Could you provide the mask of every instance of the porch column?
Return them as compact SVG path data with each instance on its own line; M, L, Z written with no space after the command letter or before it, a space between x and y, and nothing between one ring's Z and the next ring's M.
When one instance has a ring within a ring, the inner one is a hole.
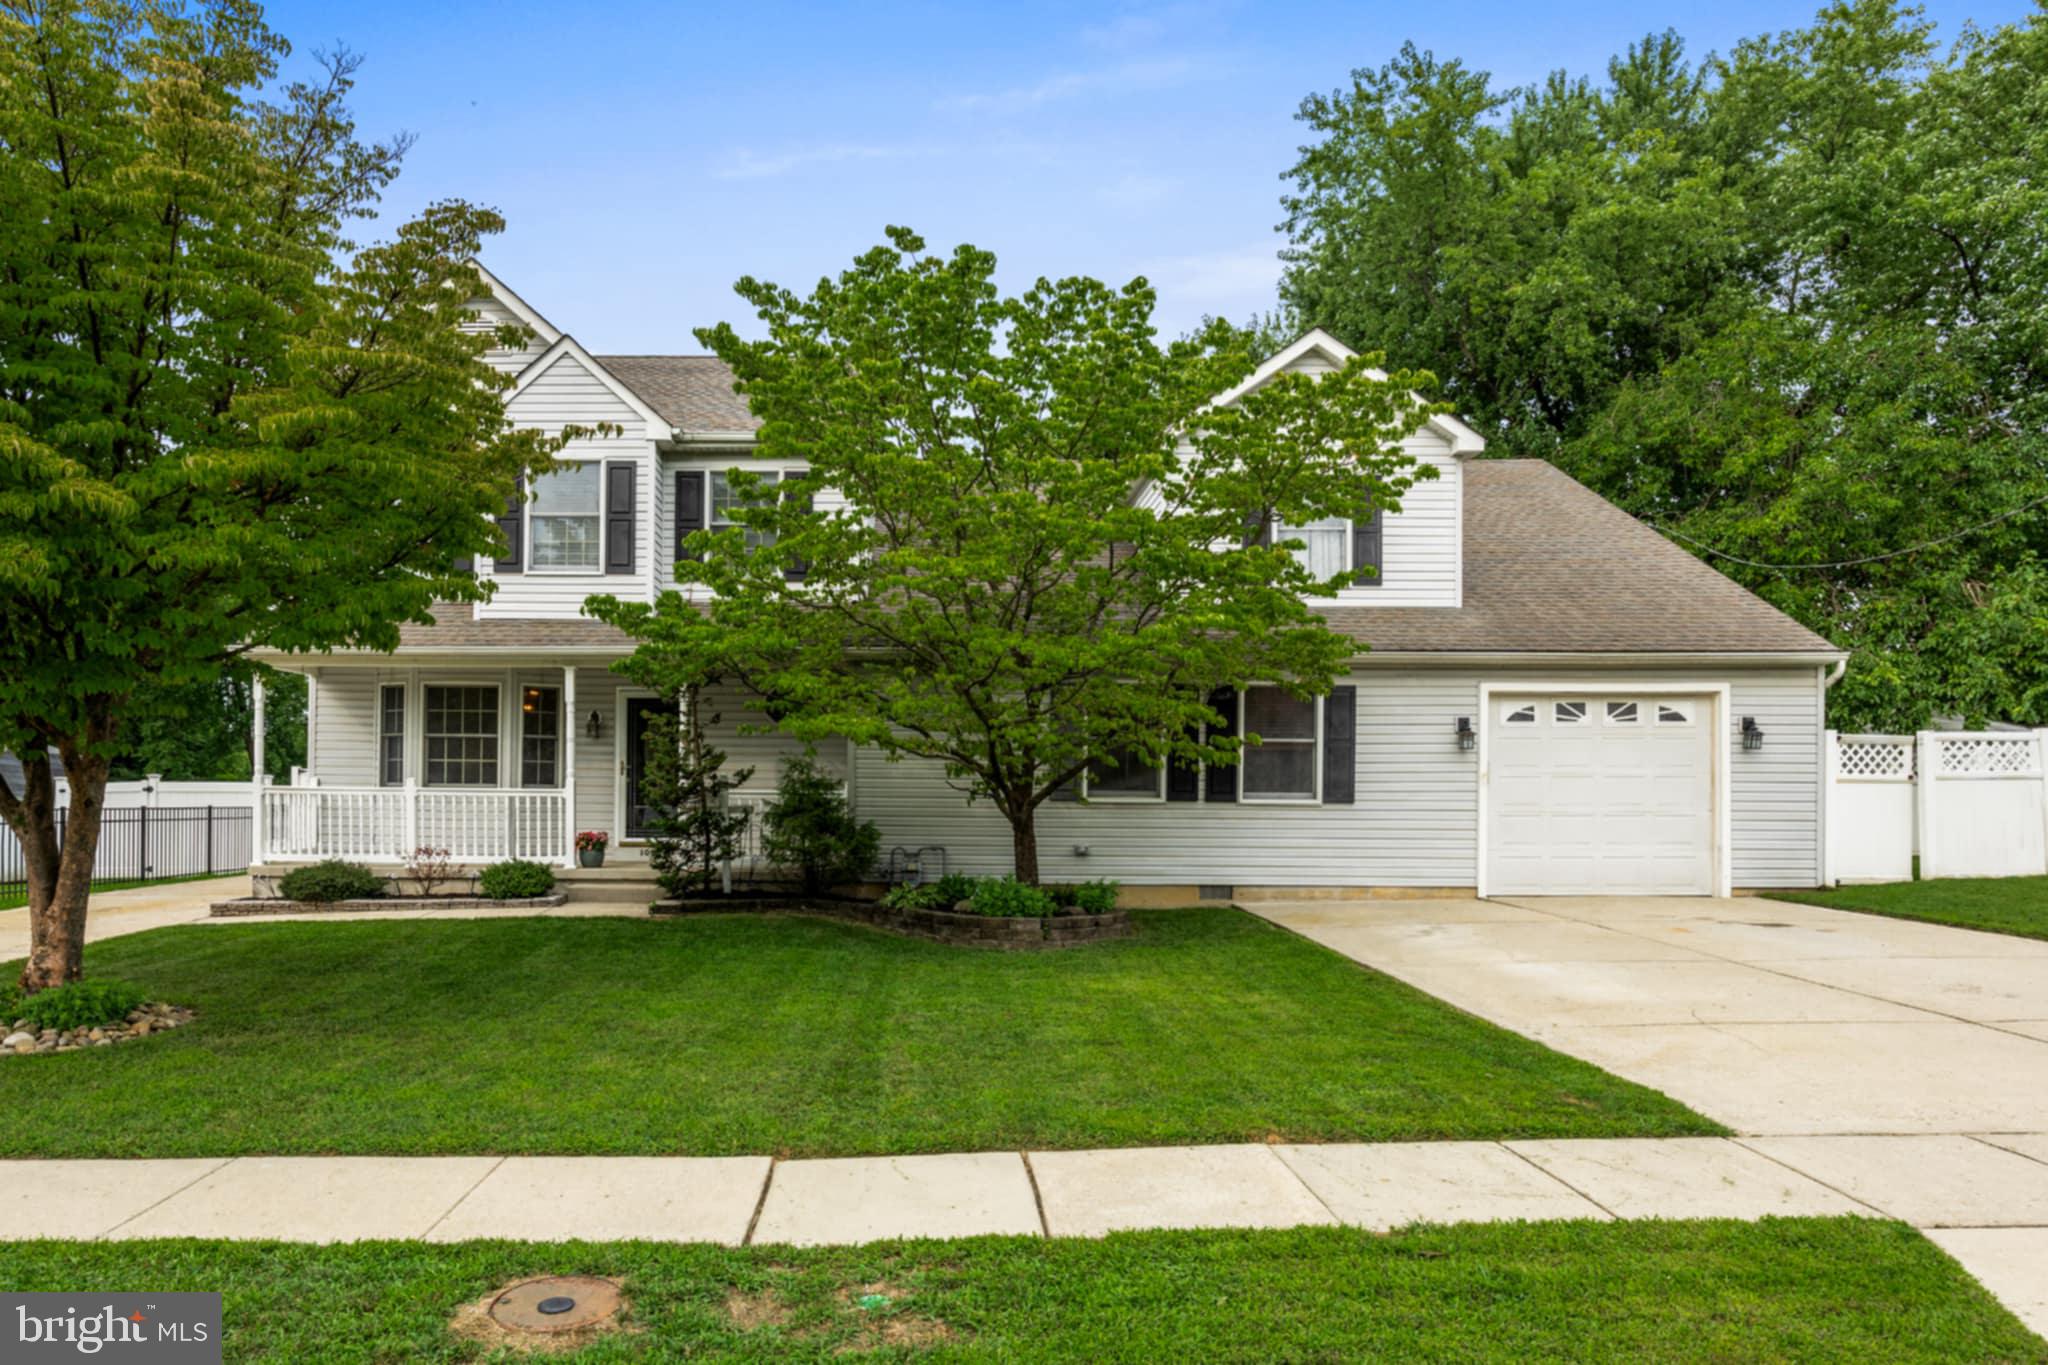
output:
M562 859L564 867L574 867L577 862L575 839L577 831L576 809L575 756L576 738L580 727L576 699L576 666L571 663L563 665L561 733L562 737L562 773L564 820L564 851Z
M265 692L261 673L252 677L252 726L251 745L252 769L251 866L261 864L265 859L266 845L264 784L265 780Z

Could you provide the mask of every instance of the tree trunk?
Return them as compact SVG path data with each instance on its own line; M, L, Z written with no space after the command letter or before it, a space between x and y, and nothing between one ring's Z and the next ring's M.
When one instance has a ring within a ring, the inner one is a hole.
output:
M1035 886L1039 881L1038 847L1035 826L1035 807L1027 806L1020 812L1009 812L1009 818L1013 828L1013 849L1014 875L1018 881Z
M19 982L24 993L34 994L81 978L88 898L101 830L101 816L109 766L103 757L82 755L66 744L63 754L71 795L63 842L58 845L55 827L56 799L47 763L32 766L26 797L20 804L21 823L9 818L22 842L27 865L31 947Z

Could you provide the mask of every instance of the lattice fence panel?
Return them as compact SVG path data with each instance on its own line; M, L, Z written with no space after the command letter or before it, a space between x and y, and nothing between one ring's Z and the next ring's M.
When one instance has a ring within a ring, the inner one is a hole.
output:
M1844 779L1911 781L1915 775L1915 741L1909 738L1842 736L1838 745L1838 773Z
M1935 741L1939 757L1934 771L1945 777L1985 777L2033 775L2039 773L2038 744L2033 735L2019 736L1973 736L1962 738L1942 738Z

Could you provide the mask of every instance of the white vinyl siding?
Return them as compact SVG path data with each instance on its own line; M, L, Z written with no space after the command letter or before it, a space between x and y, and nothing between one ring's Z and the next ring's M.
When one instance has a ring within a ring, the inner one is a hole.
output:
M538 334L530 334L522 348L493 347L485 353L483 359L494 368L506 373L516 374L528 366L547 349L549 342ZM518 320L510 310L493 298L475 300L469 305L474 316L461 327L463 331L472 333L487 331Z
M586 597L605 593L629 600L651 600L655 583L657 506L671 494L657 489L655 438L637 412L574 355L561 354L507 402L507 417L514 425L556 434L566 425L595 426L604 422L621 429L617 436L578 439L557 456L562 463L581 462L601 489L607 486L606 464L627 459L636 463L634 573L602 573L604 524L597 522L597 559L580 571L538 563L535 513L546 515L547 505L528 505L527 569L520 573L496 575L487 561L478 566L481 577L495 578L497 589L490 601L476 605L477 618L579 619ZM672 546L672 531L657 553L664 568Z
M1484 732L1477 695L1481 681L1511 683L1517 675L1554 679L1731 682L1730 723L1722 737L1732 791L1733 875L1736 887L1809 887L1818 881L1821 697L1817 670L1807 667L1732 669L1703 666L1590 670L1472 665L1428 668L1387 665L1359 669L1345 680L1357 686L1356 803L1352 805L1047 803L1039 809L1040 872L1048 881L1112 877L1134 884L1471 887L1477 884L1477 753L1458 749L1455 722L1466 715ZM880 825L883 846L943 844L950 869L1000 873L1012 866L1009 827L987 803L969 804L945 785L937 764L911 760L891 764L873 749L856 753L855 784L861 816ZM1755 715L1770 737L1763 751L1743 752L1736 729L1744 714Z

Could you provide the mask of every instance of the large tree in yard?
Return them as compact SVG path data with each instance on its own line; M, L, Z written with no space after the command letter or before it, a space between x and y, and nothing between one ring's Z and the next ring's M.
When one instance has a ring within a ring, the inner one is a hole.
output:
M1047 799L1121 763L1233 763L1248 736L1228 736L1209 700L1217 689L1270 679L1307 694L1326 690L1357 645L1326 628L1303 600L1345 586L1354 571L1312 575L1284 528L1394 508L1422 469L1399 446L1433 411L1415 394L1427 377L1353 364L1320 380L1283 373L1231 403L1213 403L1254 370L1245 336L1224 324L1163 346L1150 325L1154 294L1142 279L1116 290L1088 278L1041 281L1015 297L993 286L994 257L968 246L941 258L908 230L890 229L890 240L805 296L749 278L737 286L765 327L757 342L724 325L698 333L732 368L762 426L756 454L806 473L775 487L730 474L733 527L694 535L679 573L713 590L641 604L599 600L590 609L642 640L625 671L667 691L709 675L738 678L762 696L782 729L805 739L844 736L897 757L939 761L957 788L997 809L1012 829L1016 875L1037 880L1036 812Z
M251 3L157 4L136 0L0 2L0 744L25 760L22 790L0 785L0 810L25 852L33 943L21 983L31 993L77 977L108 765L156 708L245 663L250 650L395 645L397 621L423 617L430 602L478 595L460 561L493 548L489 516L501 511L522 467L547 464L552 444L504 429L500 378L479 357L492 338L459 330L479 286L469 260L497 217L458 202L434 205L383 244L358 250L343 235L396 173L403 145L358 142L346 106L353 60L328 60L323 78L269 90L287 49ZM47 751L60 754L72 788L62 841Z

